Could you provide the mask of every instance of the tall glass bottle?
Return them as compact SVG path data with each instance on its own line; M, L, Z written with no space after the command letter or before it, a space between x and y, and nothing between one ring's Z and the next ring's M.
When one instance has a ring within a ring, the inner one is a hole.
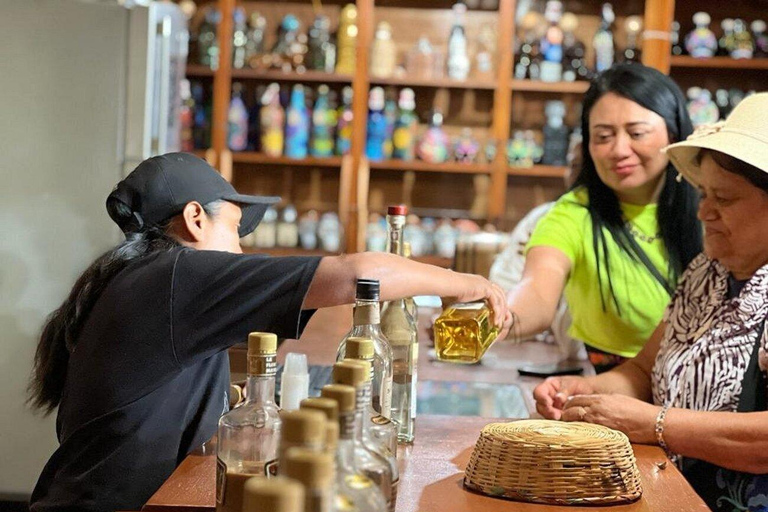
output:
M247 148L248 138L248 112L242 97L242 84L235 82L232 87L232 96L228 114L228 147L233 151L242 151Z
M339 433L339 426L338 422L339 410L338 403L334 400L326 398L316 397L311 397L301 401L300 406L300 410L314 410L319 411L326 416L326 433L324 451L333 455L335 455L338 443Z
M321 391L321 397L332 399L338 403L339 431L338 447L336 454L336 496L334 509L340 512L351 510L362 512L382 512L387 510L387 504L383 494L375 482L368 477L358 468L355 456L355 437L357 417L356 412L356 391L354 387L345 385L331 384L323 387Z
M369 111L367 123L367 134L365 152L367 158L372 161L380 161L384 159L384 145L387 134L387 120L384 112L385 106L385 95L384 90L380 87L373 87L369 94Z
M282 425L278 456L279 463L282 464L289 449L296 447L308 449L317 452L323 451L326 437L326 417L322 412L315 410L295 410L281 413ZM268 467L269 474L281 472L280 468Z
M377 413L371 399L364 423L366 433L374 445L385 447L389 454L395 455L397 451L397 425L389 419ZM351 337L346 340L345 359L357 360L365 364L370 376L366 384L372 388L374 352L374 345L372 339L361 337ZM382 453L386 458L388 453Z
M277 458L282 423L274 400L275 384L277 336L270 333L250 333L248 340L248 372L246 388L247 400L238 407L224 414L219 420L217 450L217 512L236 512L242 510L242 491L244 483L248 478L265 475L266 468L273 463Z
M418 334L418 308L415 302L413 297L407 297L403 300L405 300L407 310L411 316L414 322L414 326L416 327L416 331ZM411 248L411 244L408 242L404 242L403 247L403 256L410 259L412 255Z
M615 50L614 37L611 27L615 19L613 8L610 3L604 3L602 7L602 17L600 26L595 34L593 41L593 46L595 50L595 70L599 73L613 66Z
M304 486L305 494L304 512L332 512L334 491L333 490L334 479L333 456L327 453L317 452L300 448L290 448L286 454L282 475L297 481Z
M464 18L467 10L466 5L462 3L457 3L452 7L454 19L448 43L448 76L453 79L460 80L465 80L469 74L470 63L467 51L467 40L465 32L465 22Z
M393 378L392 417L398 425L398 438L400 442L408 443L413 441L416 404L418 345L415 321L408 311L404 298L385 303L381 324L382 331L392 347L393 355ZM400 256L404 255L403 231L406 221L407 208L403 205L389 206L387 215L388 235L387 251Z
M342 90L342 102L338 109L337 117L338 121L336 129L336 155L342 156L348 154L351 149L351 138L353 113L352 109L353 89L349 86L345 86Z
M243 69L246 65L246 45L248 41L248 32L247 19L245 11L242 7L236 7L233 13L234 17L232 48L232 65L233 69Z
M267 88L261 99L260 121L261 149L267 155L276 157L282 156L284 148L284 136L285 112L280 102L280 86L276 83L272 83Z
M380 329L380 286L378 280L357 279L356 298L354 309L353 326L351 330L342 340L337 351L336 360L341 361L345 358L346 348L346 340L351 337L364 337L374 340L374 373L372 386L373 404L375 411L386 418L391 419L392 379L392 348Z
M392 143L393 145L393 158L409 161L414 159L415 152L416 129L418 120L415 111L415 95L413 90L409 88L405 88L400 91L398 102L399 112L395 124Z
M329 157L333 155L334 145L333 131L335 123L335 112L330 108L329 97L329 87L323 84L318 87L318 95L313 108L312 117L311 139L310 154L315 157Z
M305 103L304 87L300 84L298 84L293 87L290 99L290 103L286 115L285 155L290 158L294 158L299 159L306 158L308 152L309 134L309 113Z
M393 463L372 448L370 442L366 443L365 428L365 418L368 404L370 403L370 386L365 384L371 374L366 366L357 360L345 360L334 364L333 373L333 380L334 384L348 385L354 387L356 391L354 451L356 465L360 471L377 484L385 498L389 512L394 511L397 495L398 476L396 459Z

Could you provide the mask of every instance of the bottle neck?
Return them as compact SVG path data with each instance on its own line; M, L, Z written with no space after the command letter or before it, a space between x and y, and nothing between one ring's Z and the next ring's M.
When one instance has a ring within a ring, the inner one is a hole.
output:
M364 437L364 428L367 422L363 421L366 410L372 399L371 382L369 380L356 387L356 402L354 424L354 438L356 444L362 444Z
M354 451L356 420L356 415L355 411L339 412L339 438L337 448L337 469L341 472L355 472L356 468L354 456Z
M380 321L380 309L379 302L376 300L356 299L354 307L354 328L373 326L378 328Z
M274 402L275 390L275 375L248 375L246 386L246 403L270 403Z
M405 216L399 215L387 215L388 232L387 251L391 253L403 256L404 254L403 250L404 246L403 234L403 230L405 223Z

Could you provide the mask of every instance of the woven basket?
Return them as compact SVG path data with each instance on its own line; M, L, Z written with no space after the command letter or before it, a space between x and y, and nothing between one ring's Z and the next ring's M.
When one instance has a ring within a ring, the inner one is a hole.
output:
M623 433L602 426L578 422L571 423L546 420L523 420L509 423L493 423L484 427L476 444L465 472L464 485L468 488L491 496L538 503L565 505L592 505L630 502L639 498L642 492L639 472L629 440Z

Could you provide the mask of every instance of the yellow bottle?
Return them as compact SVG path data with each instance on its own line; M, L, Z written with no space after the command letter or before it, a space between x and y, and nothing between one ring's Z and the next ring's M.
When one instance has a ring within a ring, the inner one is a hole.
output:
M457 303L447 307L435 321L434 328L435 347L438 360L456 363L471 364L479 362L487 350L496 339L499 334L500 330L493 322L493 311L486 302L471 302L469 303Z

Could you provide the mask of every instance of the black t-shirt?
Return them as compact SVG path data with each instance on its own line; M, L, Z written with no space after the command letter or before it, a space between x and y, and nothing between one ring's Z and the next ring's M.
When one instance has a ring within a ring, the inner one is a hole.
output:
M69 360L67 378L57 418L57 433L60 446L45 466L30 501L32 511L67 510L139 510L187 454L214 435L219 416L228 409L229 363L226 349L236 343L246 341L249 331L275 332L279 337L298 338L311 312L302 313L301 306L320 259L313 257L272 258L265 256L177 248L134 261L108 284L90 313Z

